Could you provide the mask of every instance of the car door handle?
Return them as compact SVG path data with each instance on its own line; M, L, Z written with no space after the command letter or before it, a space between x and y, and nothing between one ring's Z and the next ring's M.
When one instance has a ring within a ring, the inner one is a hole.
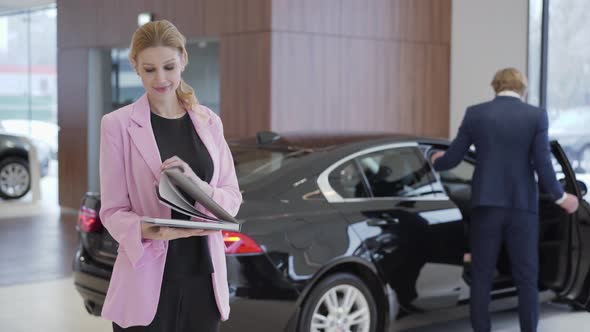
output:
M400 223L398 218L389 218L387 219L371 219L366 223L370 226L386 226Z

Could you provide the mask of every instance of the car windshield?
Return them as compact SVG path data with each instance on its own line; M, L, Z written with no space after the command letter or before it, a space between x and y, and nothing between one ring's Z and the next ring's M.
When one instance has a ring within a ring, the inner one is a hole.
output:
M308 153L304 150L291 151L287 150L273 150L247 146L230 146L231 149L239 184L242 187L260 180L266 177L270 174L277 171Z

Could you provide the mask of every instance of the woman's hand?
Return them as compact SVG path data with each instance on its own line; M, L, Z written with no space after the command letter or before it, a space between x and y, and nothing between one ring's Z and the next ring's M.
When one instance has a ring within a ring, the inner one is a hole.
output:
M199 186L200 188L206 192L208 196L212 196L213 188L206 182L202 180L197 176L189 165L177 156L173 156L162 163L161 167L161 171L172 168L177 167L182 171L185 176L186 176Z
M157 240L172 240L180 238L185 238L193 236L206 236L219 231L215 230L191 229L183 228L179 228L158 226L150 225L142 223L141 227L142 229L142 238L146 239Z

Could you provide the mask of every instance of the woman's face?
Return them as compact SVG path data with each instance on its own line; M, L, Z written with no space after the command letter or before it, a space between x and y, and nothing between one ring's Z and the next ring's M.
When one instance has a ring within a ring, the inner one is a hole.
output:
M165 100L175 96L175 92L181 81L181 73L185 66L185 62L178 50L170 47L159 46L157 47L150 47L145 49L138 53L137 57L136 70L142 81L144 88L149 96L156 100Z

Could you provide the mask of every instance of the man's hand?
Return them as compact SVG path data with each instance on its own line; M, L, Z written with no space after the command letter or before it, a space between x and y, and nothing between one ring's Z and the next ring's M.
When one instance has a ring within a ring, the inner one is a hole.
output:
M434 164L437 159L443 156L444 156L445 152L443 151L437 151L431 155L431 163Z
M565 200L558 205L563 208L568 214L572 214L573 213L578 209L579 203L578 198L575 196L568 193L564 194L566 195Z

